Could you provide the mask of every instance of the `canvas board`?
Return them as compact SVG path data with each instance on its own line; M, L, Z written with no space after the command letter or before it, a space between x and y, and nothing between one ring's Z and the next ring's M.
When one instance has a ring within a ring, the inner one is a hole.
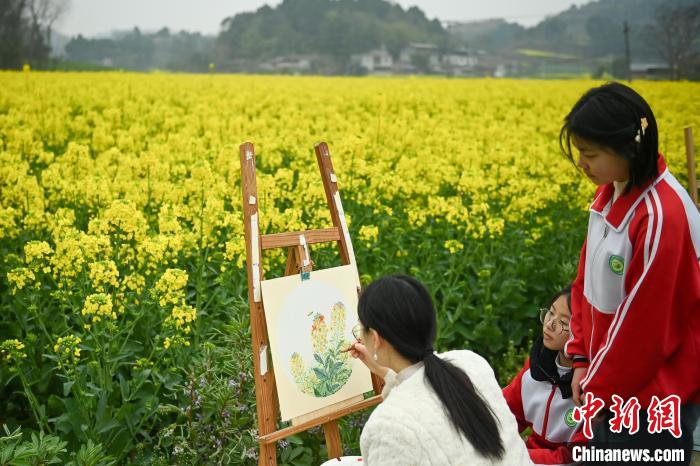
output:
M262 295L282 420L288 420L355 397L373 389L369 370L359 361L340 351L353 342L352 329L357 323L357 269L353 264L311 272L309 279L302 281L300 274L262 281Z

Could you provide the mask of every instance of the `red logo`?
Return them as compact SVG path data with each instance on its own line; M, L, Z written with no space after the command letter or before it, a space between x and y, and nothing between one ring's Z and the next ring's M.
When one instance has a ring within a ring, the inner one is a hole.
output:
M616 433L620 433L623 426L629 430L629 434L634 434L639 431L639 413L641 406L637 398L633 397L623 404L623 399L617 395L612 395L613 403L610 407L610 409L614 416L609 420L610 430Z
M659 433L666 429L676 438L681 438L680 415L680 397L676 395L670 395L661 401L657 396L653 396L648 409L648 419L649 425L648 429L649 433Z
M657 396L653 396L648 407L648 424L647 429L650 434L660 433L667 429L675 438L680 438L682 433L680 425L680 409L681 401L678 395L670 395L660 401ZM609 420L610 432L620 433L623 427L627 429L631 435L639 431L639 413L641 406L637 398L632 396L626 403L619 395L612 395L613 403L610 407L613 417ZM592 420L605 405L604 401L595 397L591 392L585 393L583 406L574 408L571 418L578 423L583 421L583 433L587 439L593 439L592 428Z
M584 396L584 404L580 407L576 407L571 415L574 421L579 422L583 421L583 433L586 438L591 439L593 438L592 427L592 420L605 405L604 401L594 396L593 393L587 392Z

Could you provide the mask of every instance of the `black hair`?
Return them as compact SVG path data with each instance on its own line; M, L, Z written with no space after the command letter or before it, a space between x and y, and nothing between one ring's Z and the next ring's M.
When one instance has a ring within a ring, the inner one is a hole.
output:
M640 187L658 175L657 161L658 157L658 127L653 113L648 103L632 88L617 82L610 82L589 90L580 98L566 117L559 136L560 147L564 155L576 166L575 160L571 149L571 137L575 136L611 151L629 162L630 178L624 192L629 192L633 186ZM647 127L643 128L642 118L646 121Z
M555 301L561 297L561 296L565 296L567 301L567 305L570 313L571 313L571 301L572 285L570 284L564 287L555 294L550 300L546 306L547 309L551 308Z
M401 355L413 363L423 361L426 378L441 401L453 424L482 456L500 460L504 454L504 447L499 430L499 421L472 383L468 375L458 367L434 354L433 345L437 331L436 312L429 291L416 279L405 275L394 275L380 278L369 285L360 295L358 309L359 322L367 329L373 329Z

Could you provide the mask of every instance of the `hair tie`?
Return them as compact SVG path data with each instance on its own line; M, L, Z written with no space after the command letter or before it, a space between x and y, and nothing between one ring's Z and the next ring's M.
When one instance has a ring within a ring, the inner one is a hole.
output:
M424 359L434 354L434 350L433 348L429 348L425 350L422 356L422 359Z

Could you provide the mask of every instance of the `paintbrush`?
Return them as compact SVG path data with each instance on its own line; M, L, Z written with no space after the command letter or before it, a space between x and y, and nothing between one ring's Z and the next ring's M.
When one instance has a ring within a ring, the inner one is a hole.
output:
M355 343L352 344L352 345L345 349L340 350L340 353L343 353L348 352L354 349L355 345Z

